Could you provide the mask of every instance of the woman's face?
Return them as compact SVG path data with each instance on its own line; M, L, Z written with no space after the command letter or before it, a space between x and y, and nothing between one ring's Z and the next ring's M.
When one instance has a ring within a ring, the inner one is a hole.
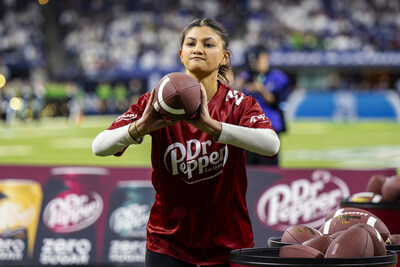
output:
M255 63L255 68L258 72L262 72L263 73L268 71L269 67L269 58L268 53L264 52L262 52L258 57L258 58Z
M192 73L198 77L207 76L214 72L218 73L219 66L227 64L229 59L230 53L229 51L225 51L223 42L220 36L211 28L206 26L196 27L189 30L186 35L181 49L179 51L179 55L188 72Z

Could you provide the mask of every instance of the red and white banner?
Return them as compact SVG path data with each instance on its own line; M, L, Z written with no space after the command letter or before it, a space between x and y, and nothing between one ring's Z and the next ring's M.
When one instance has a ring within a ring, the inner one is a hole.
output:
M87 265L144 266L144 258L146 234L145 227L154 198L154 191L150 182L151 168L127 168L32 166L0 166L0 214L2 218L0 225L0 266L24 266L43 265L48 266ZM281 236L284 230L293 225L304 224L318 228L322 223L324 218L330 211L339 207L340 200L358 192L364 191L371 176L378 173L388 176L396 174L396 169L372 170L285 169L266 167L249 166L247 170L248 178L247 202L253 226L256 247L266 247L270 237Z

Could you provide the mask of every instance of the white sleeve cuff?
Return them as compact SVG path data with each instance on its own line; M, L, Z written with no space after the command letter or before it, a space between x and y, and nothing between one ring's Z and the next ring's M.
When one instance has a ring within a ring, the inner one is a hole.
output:
M226 123L222 123L222 128L220 136L216 142L220 143L233 145L246 150L265 156L273 156L277 154L279 150L280 144L279 138L276 133L271 129L259 128L252 128L244 127Z
M144 140L141 138L136 140L132 138L128 131L131 124L130 124L111 130L106 130L102 132L96 136L92 143L92 150L95 155L100 156L106 156L115 154L121 151L128 146L132 144L139 144Z

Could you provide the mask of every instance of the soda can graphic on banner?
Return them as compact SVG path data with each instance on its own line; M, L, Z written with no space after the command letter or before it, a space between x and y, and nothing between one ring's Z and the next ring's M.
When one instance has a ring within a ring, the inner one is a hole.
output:
M50 176L43 188L44 195L40 220L39 223L34 255L34 263L42 265L51 265L55 266L70 265L88 265L96 262L96 251L98 244L102 241L97 238L101 230L99 226L99 221L104 209L103 191L105 187L104 184L104 179L108 177L108 170L103 168L89 167L58 167L51 170Z
M119 181L112 195L108 215L108 223L106 229L104 246L103 247L103 258L102 262L114 266L144 266L144 261L146 246L146 228L151 208L155 198L155 191L152 186L150 181Z
M12 264L25 263L31 259L33 252L42 199L42 189L40 184L36 181L23 179L5 179L0 181L0 262Z

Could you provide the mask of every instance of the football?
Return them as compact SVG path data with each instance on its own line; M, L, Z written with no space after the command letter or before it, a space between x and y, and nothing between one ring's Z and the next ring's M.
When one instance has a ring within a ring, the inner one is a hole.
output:
M399 201L400 199L400 176L393 176L388 178L385 182L382 187L382 201L385 202L392 202Z
M379 174L374 174L369 180L367 184L366 191L368 192L372 192L376 194L382 194L382 192L381 190L383 185L387 178L387 176Z
M338 236L343 232L346 230L340 230L342 231L338 231L329 235L323 235L325 236L329 236L333 239L334 239Z
M366 229L359 227L354 227L356 228L349 229L340 234L329 246L325 255L325 258L351 258L374 257L374 248L372 239L369 233Z
M363 209L351 207L347 207L345 208L341 208L334 210L333 210L327 214L325 218L325 222L331 219L332 218L337 216L343 213L348 212L357 212L366 213L372 216L376 216L370 212Z
M382 199L382 196L373 192L360 192L352 195L349 199L349 201L353 202L362 203L380 203Z
M295 244L291 245L288 245L281 247L279 253L279 257L296 258L323 258L324 256L320 251L314 248L307 246L299 244Z
M382 256L386 255L386 244L383 239L379 232L373 227L367 224L362 223L354 225L348 229L359 227L363 228L368 231L371 237L373 243L374 249L374 256Z
M326 253L327 249L332 242L333 240L331 237L326 235L327 236L318 236L308 240L302 243L302 244L316 249L322 253Z
M333 217L324 223L319 230L322 234L326 235L330 235L334 233L339 231L346 230L352 226L361 223L365 223L377 229L380 234L385 241L390 234L390 232L386 225L378 218L374 215L362 209L352 208L345 208L336 211Z
M188 119L193 119L196 115L201 102L201 86L199 82L189 75L175 72L176 73L170 73L166 75L160 80L155 88L155 92L153 105L154 109L162 115L169 119L179 120Z
M400 245L400 234L392 234L394 235L390 235L387 239L388 240L385 240L387 244L392 245Z
M300 244L312 238L317 236L321 236L321 233L317 230L311 227L310 227L303 225L297 225L299 226L294 226L290 227L284 231L283 236L282 234L281 242L285 243L296 244Z

